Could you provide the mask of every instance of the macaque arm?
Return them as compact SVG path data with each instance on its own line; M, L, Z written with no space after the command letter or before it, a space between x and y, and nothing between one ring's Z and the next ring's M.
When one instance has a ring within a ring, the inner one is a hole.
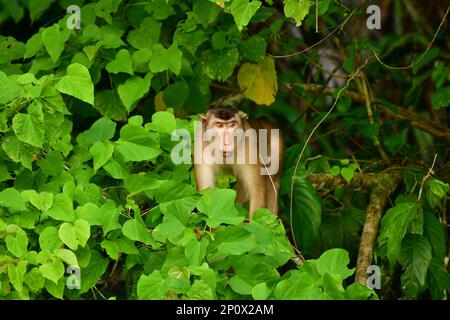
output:
M214 188L215 186L215 175L213 166L204 164L202 165L197 165L194 167L195 179L196 177L197 190L199 191L203 190L207 188Z

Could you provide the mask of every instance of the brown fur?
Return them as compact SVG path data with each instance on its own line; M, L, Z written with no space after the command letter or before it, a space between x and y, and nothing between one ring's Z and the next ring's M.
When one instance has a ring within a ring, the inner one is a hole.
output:
M257 164L246 163L242 164L194 164L194 171L197 183L197 190L202 190L209 187L215 188L215 176L221 172L227 172L236 176L238 181L237 188L237 202L242 203L250 200L250 210L249 219L252 220L254 211L259 208L267 208L277 215L278 213L278 193L280 185L280 179L284 154L284 144L282 136L280 131L279 140L274 142L279 144L279 168L277 173L271 176L260 174L260 168L266 170L259 157L257 157ZM265 120L248 120L246 115L234 110L226 109L214 109L209 111L206 117L202 116L204 130L214 126L214 120L219 119L230 121L237 121L239 127L245 130L252 128L256 130L261 129L268 129L268 137L270 137L270 129L277 129L273 124ZM248 139L245 143L246 162L248 162L249 155ZM268 141L268 156L271 155L272 146L269 138ZM202 150L206 146L203 141Z

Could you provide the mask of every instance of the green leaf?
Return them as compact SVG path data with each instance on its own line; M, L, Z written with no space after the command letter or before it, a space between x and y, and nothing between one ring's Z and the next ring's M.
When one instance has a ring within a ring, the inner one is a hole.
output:
M134 174L130 174L124 182L124 186L126 190L130 192L129 196L132 196L141 192L148 190L153 190L161 186L166 180L161 180L153 178L147 175Z
M43 230L39 236L39 242L41 250L45 250L49 252L53 252L56 249L61 247L63 243L62 242L59 238L58 233L58 229L52 226L49 226Z
M89 202L79 206L76 209L76 218L78 218L86 220L91 226L94 225L99 225L101 224L100 219L100 211L99 207L95 204L91 202Z
M46 211L50 209L52 207L54 198L53 193L47 192L46 193L45 191L38 194L37 192L33 192L30 197L30 202L38 209L42 211Z
M116 91L110 90L104 90L100 91L96 90L94 107L104 116L112 119L116 121L127 119L126 118L127 111L123 105Z
M107 268L108 264L108 259L103 258L101 254L94 250L91 250L91 255L90 259L89 264L86 268L82 268L80 272L81 274L81 280L80 284L81 286L80 290L80 294L87 292L91 287L95 286L105 272Z
M243 221L244 217L240 215L235 205L236 192L234 190L226 189L207 189L204 193L197 206L198 210L206 214L207 215L206 222L212 229L224 223L236 225Z
M146 300L165 299L167 290L166 280L162 277L159 270L155 270L152 274L148 275L142 274L138 281L137 286L137 295L140 300Z
M73 63L68 66L66 70L66 75L64 76L56 83L55 88L62 93L64 93L72 96L92 105L94 105L94 88L89 71L86 67L78 63Z
M184 82L177 82L177 83L170 85L166 88L164 89L163 94L163 99L166 105L171 108L177 109L181 108L184 104L189 94L189 89L186 83ZM154 122L155 123L156 122L152 120L152 122Z
M18 85L16 81L10 79L4 72L0 71L0 103L4 103L5 104L10 101L14 100L15 98L20 96L23 94L24 90Z
M121 0L99 0L95 5L95 12L97 16L102 18L110 24L112 24L112 20L111 15L112 14L116 13L121 2Z
M413 219L417 211L420 207L419 203L411 202L403 202L388 210L382 218L380 232L379 241L386 239L387 243L387 256L392 266L397 260L400 250L402 240L406 233L408 226Z
M43 277L52 281L56 284L57 284L59 280L63 277L64 273L64 266L62 262L59 258L52 258L45 261L41 266L40 264L39 269Z
M152 134L140 126L129 124L121 128L121 140L117 148L122 155L126 161L135 161L154 160L161 152L159 145Z
M115 260L117 260L119 256L120 250L119 245L115 242L106 239L102 241L101 246L104 250L105 249L108 255Z
M12 127L16 135L20 140L30 144L38 147L42 147L44 136L44 118L41 107L37 104L32 104L28 109L28 114L20 113L16 114L13 119Z
M348 269L347 265L351 262L347 251L339 248L335 248L326 251L321 255L317 261L317 269L320 274L323 275L327 273L340 282L348 277L354 273L354 269Z
M55 0L30 0L29 3L29 12L32 23L33 22L39 18L43 12L47 10L54 1Z
M73 226L71 223L65 222L60 226L58 233L59 238L63 241L63 243L73 250L77 250L78 246L84 247L84 246L89 238L90 234L90 230L89 223L85 220L79 219L74 222Z
M216 235L215 243L218 245L217 250L221 253L229 255L240 255L251 250L257 246L256 239L254 235L248 231L242 228L234 226L229 226L219 231Z
M185 249L185 254L187 259L189 263L189 265L193 266L197 265L199 266L202 264L207 252L207 248L209 244L209 241L205 238L204 238L199 241L195 239L192 239L186 244Z
M145 127L158 132L164 132L170 134L172 134L176 127L177 129L175 116L172 113L164 111L160 111L162 112L155 112L152 116L152 121L151 123L146 125L147 126Z
M234 18L236 24L240 32L244 26L247 26L253 16L259 8L261 6L261 2L256 0L248 1L250 0L233 0L231 7L231 12Z
M100 220L101 224L104 234L108 233L110 231L115 230L121 228L121 226L118 221L119 216L120 212L120 207L116 207L115 201L109 200L100 208Z
M373 299L377 299L377 296L374 290L364 285L357 283L353 283L347 287L345 291L345 299L354 300L362 300Z
M428 270L427 281L431 295L432 299L437 300L441 300L445 298L447 293L450 289L450 277L446 269L445 265L443 261L432 258L429 265Z
M316 240L319 235L319 231L322 219L322 206L320 198L317 195L310 183L304 177L296 177L294 181L294 192L293 194L294 198L292 220L292 226L296 241L302 249L307 255L312 253Z
M24 274L25 276L27 263L26 261L21 261L16 265L12 263L8 263L8 276L10 280L11 283L17 291L21 292L23 288Z
M94 172L95 172L100 168L106 164L112 156L112 155L114 151L114 145L100 141L96 141L92 147L90 149L90 153L93 157L94 168Z
M258 300L266 300L269 296L271 291L267 286L266 282L262 282L254 286L253 287L251 293L253 299Z
M432 249L433 257L440 261L443 261L446 254L445 226L437 219L433 213L424 212L424 230L423 235L428 239Z
M253 289L252 285L248 283L245 279L241 278L239 275L235 275L229 279L229 284L232 289L236 292L243 295L248 295L252 294L252 289Z
M155 241L154 241L151 233L150 232L143 223L135 219L132 219L125 222L122 228L122 232L125 236L134 241L139 241L147 245L151 245L155 244Z
M158 241L165 242L167 238L171 238L179 236L183 232L185 228L183 224L175 216L171 215L167 215L163 217L163 222L158 225L153 231L153 235L154 239Z
M69 266L78 266L78 261L76 256L75 253L67 249L55 249L54 252L55 256L58 257Z
M31 271L26 273L24 276L24 281L27 286L33 291L38 292L44 287L45 283L45 279L37 267L36 267L31 270Z
M192 300L209 300L218 299L215 297L215 293L213 288L211 288L210 284L203 280L195 280L193 285L191 287L186 294L187 297Z
M227 80L233 73L233 71L236 66L238 62L239 56L239 51L235 48L225 50L212 50L212 49L205 51L201 58L201 65L204 73L214 80L223 81Z
M274 290L274 295L275 299L282 300L297 300L301 299L303 300L307 299L312 300L320 300L324 299L324 295L317 282L317 281L311 273L301 272L296 271L290 279L283 280L277 283Z
M403 240L401 246L401 250L398 258L399 262L405 270L401 277L401 287L406 296L411 299L415 299L425 288L427 272L432 256L431 251L431 247L427 239L417 234L408 234Z
M131 56L128 50L124 49L120 49L117 53L114 60L110 62L106 65L106 70L110 73L118 73L122 72L130 74L133 74L133 69Z
M355 172L353 171L355 170L349 167L345 167L341 169L340 173L345 180L349 183L353 177Z
M67 194L57 194L54 199L53 207L46 212L49 216L56 220L67 221L73 221L74 218L73 205L72 201Z
M166 50L161 44L157 44L152 47L153 56L149 64L150 70L154 73L161 72L167 70L171 70L174 74L179 75L181 69L182 55L182 51L178 49L177 45L174 43Z
M257 35L253 35L246 41L240 46L240 52L243 58L251 62L259 64L263 62L265 58L266 48L267 44L263 37Z
M200 22L205 29L207 26L215 21L219 13L222 9L217 5L216 4L209 1L198 0L194 0L193 3L193 10L196 20ZM229 1L225 1L223 2L227 2Z
M5 237L5 242L7 250L15 256L19 258L23 256L27 253L28 239L26 234L23 230L19 228L16 232L15 235L9 234Z
M122 84L118 86L118 90L119 96L124 105L128 112L132 111L135 106L135 103L143 97L144 95L148 93L150 86L151 80L153 76L150 72L143 78L136 76L132 77L128 79Z
M53 62L57 62L61 54L64 49L65 43L70 37L70 30L60 30L59 25L55 23L50 27L43 29L41 35L42 41Z
M89 144L93 144L97 141L103 141L111 139L114 135L116 126L115 122L106 117L103 117L95 121L91 128L81 134L77 139L83 139L78 142L83 142Z
M53 296L58 299L63 299L65 284L66 283L64 278L60 278L57 282L57 283L54 282L49 280L45 280L45 289Z
M22 198L20 194L16 189L12 188L7 188L0 192L0 206L9 208L20 211L24 211L27 210L25 206L25 203Z
M289 18L293 18L295 21L297 27L301 25L303 20L309 12L309 10L311 5L311 1L309 0L285 0L284 3L284 11L285 15Z

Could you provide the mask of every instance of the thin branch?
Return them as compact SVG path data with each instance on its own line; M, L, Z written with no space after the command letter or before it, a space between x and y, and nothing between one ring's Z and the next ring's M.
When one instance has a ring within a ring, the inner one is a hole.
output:
M430 177L433 172L433 170L438 154L436 153L434 157L434 159L432 165L429 169L426 176L423 178L419 192L418 197L418 201L422 200L421 199L422 194L423 190L424 184Z
M381 60L374 49L373 53L378 62L385 67L389 69L398 70L410 69L411 68L418 64L424 57L428 52L433 44L444 22L445 21L450 9L450 6L448 6L443 18L440 23L432 39L429 43L426 49L420 57L415 61L413 60L410 65L401 67L396 67L390 66L381 61Z

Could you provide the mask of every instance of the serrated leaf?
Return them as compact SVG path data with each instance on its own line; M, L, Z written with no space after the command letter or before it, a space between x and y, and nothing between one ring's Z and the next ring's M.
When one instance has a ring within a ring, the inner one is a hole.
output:
M397 260L401 246L401 242L406 233L408 227L420 206L418 203L412 202L403 202L388 210L382 219L379 240L387 239L387 257L392 266Z
M408 298L414 299L420 293L424 290L428 268L432 257L431 252L431 247L427 239L417 234L409 234L403 239L401 246L401 250L398 258L399 262L405 270L401 277L401 288Z

